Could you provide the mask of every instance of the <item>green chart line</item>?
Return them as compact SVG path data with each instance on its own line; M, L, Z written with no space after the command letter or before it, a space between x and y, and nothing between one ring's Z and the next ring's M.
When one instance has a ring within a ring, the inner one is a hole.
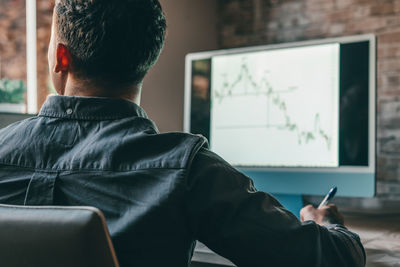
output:
M260 82L256 82L251 74L247 65L242 63L238 77L231 84L226 80L226 76L221 90L215 90L214 93L215 98L218 103L223 102L227 98L243 96L261 96L263 95L267 97L267 121L265 125L256 125L224 126L218 128L222 129L245 128L274 128L280 130L287 130L297 134L297 139L299 144L308 143L315 140L319 137L325 141L329 150L331 149L332 139L322 128L320 114L316 113L314 117L314 126L312 131L300 129L299 125L295 122L293 122L289 114L285 100L279 94L285 93L289 93L297 90L297 87L290 87L286 90L275 90L268 81L266 77L263 77ZM275 106L283 114L285 123L281 124L270 124L270 105ZM234 92L242 80L246 84L244 92ZM247 90L249 86L252 90Z

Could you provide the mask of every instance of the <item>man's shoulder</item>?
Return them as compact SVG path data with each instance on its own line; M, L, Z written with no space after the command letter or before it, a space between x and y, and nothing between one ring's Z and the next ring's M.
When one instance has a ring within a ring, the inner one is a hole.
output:
M3 164L20 165L21 159L26 155L26 149L30 146L34 146L36 143L32 137L33 129L38 128L34 126L36 126L38 117L36 116L15 122L1 129L0 130L0 163Z
M166 133L159 133L155 135L155 139L159 139L170 144L172 146L181 146L186 147L190 149L195 149L197 153L198 152L208 148L208 143L207 139L203 136L202 135L186 133L182 132L170 132Z
M190 171L190 183L195 183L201 181L205 184L221 184L226 185L226 188L234 187L234 185L244 185L253 184L252 180L243 173L229 163L220 156L206 147L202 147L202 148L198 150L191 164Z
M180 132L159 133L144 119L144 121L129 123L124 122L118 123L110 121L103 125L93 122L81 123L38 116L14 123L5 128L0 130L0 144L8 144L0 146L0 162L23 166L28 166L37 168L66 169L74 169L133 170L155 168L175 168L184 169L188 168L195 157L202 148L207 147L207 140L203 136Z
M185 169L190 167L194 159L197 158L199 153L208 148L208 143L206 138L200 135L180 132L170 132L168 133L159 133L147 135L144 138L136 141L142 143L138 146L144 145L151 155L152 154L164 155L162 157L166 159L164 163L174 168L180 168ZM161 164L157 157L153 157L153 159L148 159L147 166L152 160L156 164ZM132 149L135 145L132 142Z
M32 127L32 124L36 123L36 122L38 118L37 116L33 116L35 117L28 118L18 121L12 123L3 128L0 129L0 138L7 136L12 136L12 134L14 134L18 131L22 131L22 132L26 131L26 128Z

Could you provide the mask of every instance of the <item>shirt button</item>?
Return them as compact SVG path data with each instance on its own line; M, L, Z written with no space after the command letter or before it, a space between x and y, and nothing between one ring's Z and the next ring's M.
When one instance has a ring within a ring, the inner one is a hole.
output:
M70 115L73 113L73 110L70 108L69 107L66 111L67 114Z

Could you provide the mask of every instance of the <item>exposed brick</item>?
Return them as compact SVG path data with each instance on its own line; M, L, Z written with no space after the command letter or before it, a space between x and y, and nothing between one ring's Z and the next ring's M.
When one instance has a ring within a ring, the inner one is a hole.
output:
M19 0L2 0L0 3L0 78L6 77L12 79L20 79L26 81L26 20L25 1ZM48 73L47 52L50 35L50 30L52 18L53 1L41 0L37 1L37 51L38 101L38 106L40 107L48 94Z
M347 8L351 6L353 4L354 4L355 1L353 0L337 0L336 3L335 7L336 6L338 8Z
M270 21L272 22L267 23L267 28L268 30L272 30L272 31L276 30L280 28L279 26L280 24L276 21Z
M257 43L261 44L272 43L350 35L365 33L373 33L377 35L377 62L378 86L377 90L378 130L378 153L377 157L378 167L378 184L382 185L377 192L386 197L395 195L400 186L400 0L381 0L377 1L367 0L257 0L262 2L262 21L254 32L238 34L234 32L224 30L221 34L221 47L243 46ZM232 5L233 2L244 2L251 3L255 1L231 0L220 0L222 18L226 6ZM221 29L225 28L226 23L221 19ZM234 24L246 23L242 20L235 20ZM400 191L396 194L400 196Z
M352 15L352 11L351 9L348 9L344 10L335 10L327 14L328 15L323 18L331 23L334 23L347 22L351 19Z
M376 3L371 6L370 13L372 15L390 15L395 13L394 6L395 8L393 1L385 3L383 3L376 1Z
M353 5L358 5L369 4L374 3L374 1L368 0L352 0ZM379 0L382 1L388 1L386 0Z
M395 31L397 32L389 32L381 34L378 39L380 44L395 43L400 43L400 31Z
M305 10L309 12L315 12L328 11L333 9L334 7L335 9L335 1L331 0L307 0L305 4Z
M317 25L324 21L326 17L326 14L323 12L306 12L306 15L310 22L311 23L310 26Z
M283 42L287 42L298 41L303 39L302 36L304 36L304 30L300 28L293 28L295 29L290 29L282 31L277 40Z
M379 181L377 184L377 191L380 196L383 196L390 199L397 200L400 198L400 183L393 181Z
M301 13L303 6L303 2L301 1L291 1L293 2L289 2L283 3L281 7L285 12L290 13Z
M379 61L378 62L378 73L382 72L395 71L399 71L400 69L400 62L398 59L394 58L390 58L386 59L383 59Z
M329 26L329 34L333 36L337 36L342 34L344 34L342 33L346 31L346 24L335 23L337 24L333 24Z
M0 78L6 77L10 79L18 79L26 81L26 26L25 5L25 1L20 0L12 2L9 0L0 2Z
M396 155L391 154L387 155L383 154L380 154L379 157L381 161L381 162L377 167L377 176L379 180L394 181L400 182L398 181L400 181L399 176L400 178L400 157ZM398 147L399 140L393 142L393 144L389 144L389 145L393 145L394 147Z
M385 101L381 103L381 106L379 115L379 124L382 129L380 132L385 135L387 135L389 131L396 130L400 130L400 101L396 100L391 101L389 100L390 101ZM400 154L400 149L399 152Z
M378 78L379 84L380 84L380 88L389 88L391 89L396 88L400 88L400 71L397 72L386 73L382 73ZM397 59L400 60L400 58Z
M400 17L397 13L396 15L389 16L385 16L386 22L386 27L387 27L389 31L391 31L396 30L394 31L400 30ZM391 28L398 27L397 30Z
M382 89L378 87L378 97L379 99L384 96L384 97L395 98L400 97L400 88L384 89ZM380 104L378 103L377 105L379 106Z
M351 10L351 18L349 19L358 19L368 17L370 14L370 10L371 10L369 5L355 5L357 6L353 6Z
M375 32L384 29L386 25L386 19L383 17L367 17L367 18L356 20L350 20L347 25L346 31L349 33L355 34L368 33Z
M310 39L323 38L327 36L329 25L314 25L316 24L312 25L305 30L305 36Z
M281 1L279 0L265 0L265 3L268 8L273 7L279 5Z

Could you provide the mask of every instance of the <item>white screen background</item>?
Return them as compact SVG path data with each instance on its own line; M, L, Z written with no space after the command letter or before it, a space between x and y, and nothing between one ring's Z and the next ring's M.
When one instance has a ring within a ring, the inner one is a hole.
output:
M339 160L338 144L339 120L339 66L340 44L327 44L306 47L290 48L241 54L216 56L212 58L211 93L211 120L210 141L211 149L232 164L239 166L258 166L337 167Z

